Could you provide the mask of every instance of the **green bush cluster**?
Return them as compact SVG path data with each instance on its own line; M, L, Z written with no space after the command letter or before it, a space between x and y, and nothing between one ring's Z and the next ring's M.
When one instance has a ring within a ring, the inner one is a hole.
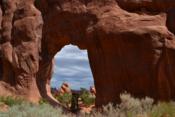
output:
M80 92L79 97L81 99L82 103L88 106L89 106L95 103L95 97L91 95L91 93L87 90L82 88ZM73 95L69 93L64 93L66 94L62 94L55 97L59 102L68 107L69 107L71 103L73 96L72 98ZM44 99L43 102L45 102Z
M39 102L40 105L45 104L49 104L47 100L43 98L41 98Z
M22 104L24 101L24 100L20 98L16 98L9 96L7 97L0 97L0 102L5 104L9 106L18 105Z
M66 94L59 95L55 97L58 101L64 105L64 106L69 107L69 104L71 104L72 95L69 93L64 93Z
M82 88L80 94L80 99L82 100L83 104L87 105L88 106L89 106L95 103L95 97L91 95L91 93L87 90Z

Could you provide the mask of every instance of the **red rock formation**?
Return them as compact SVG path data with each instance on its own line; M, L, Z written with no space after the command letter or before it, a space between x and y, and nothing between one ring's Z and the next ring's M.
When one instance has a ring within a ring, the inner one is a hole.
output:
M67 93L71 94L71 90L69 84L67 83L63 83L60 88L59 91L60 94L64 94Z
M2 6L3 12L2 20L1 43L2 64L1 67L3 68L2 81L4 82L0 82L0 95L16 95L24 97L34 102L38 101L40 95L37 89L38 89L36 83L36 75L38 71L39 67L39 52L42 33L42 23L43 25L41 14L35 7L33 4L34 0L8 0L6 1L2 1L1 8Z
M137 11L142 9L146 9L150 11L165 11L170 8L173 8L175 5L175 1L173 0L116 0L122 8L132 11L134 11L132 10Z
M53 59L55 54L64 46L68 44L73 44L88 50L89 59L95 82L96 92L96 106L100 106L109 102L118 102L120 93L127 91L136 96L139 97L149 96L157 100L167 100L174 99L175 93L175 58L175 35L173 34L175 30L173 18L175 20L174 12L168 9L175 7L173 0L171 4L163 0L159 3L153 0L147 3L141 1L139 5L133 1L133 6L128 1L122 2L122 0L89 0L85 1L81 0L41 0L41 2L37 2L37 6L42 13L44 23L42 36L42 42L41 38L42 20L39 13L35 8L32 1L27 2L23 0L18 0L18 5L14 4L17 0L10 0L8 7L5 7L3 12L2 31L2 43L1 45L3 57L3 82L0 86L0 93L2 96L2 92L12 92L11 89L3 91L4 87L10 84L15 94L19 94L28 98L34 100L39 99L38 90L35 84L36 80L41 96L47 99L53 104L57 104L58 103L52 96L50 92L50 81L52 73ZM134 6L145 6L144 10ZM42 47L40 52L40 41ZM31 93L32 90L36 92Z

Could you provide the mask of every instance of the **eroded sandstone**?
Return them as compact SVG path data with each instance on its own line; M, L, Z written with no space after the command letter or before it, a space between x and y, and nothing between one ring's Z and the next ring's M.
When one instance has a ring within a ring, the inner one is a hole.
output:
M3 68L2 81L0 87L0 95L15 95L24 97L27 99L35 102L38 101L40 95L36 84L36 75L38 71L39 67L39 46L41 42L42 26L43 22L42 21L41 13L37 10L33 4L35 2L32 0L8 0L6 1L2 1L1 7L3 12L2 20L1 25L2 23L1 40L1 56L2 54L1 60L2 62L1 67Z
M40 12L33 6L33 1L29 0L28 2L21 0L9 0L8 7L3 9L1 39L1 52L2 56L0 62L4 63L2 64L0 70L3 69L2 76L2 81L0 87L0 95L4 95L7 92L13 95L20 95L31 100L39 100L40 95L48 100L54 105L60 104L53 97L50 92L50 83L52 72L54 55L63 47L68 44L73 44L79 46L80 48L87 49L96 89L96 106L100 106L107 103L112 102L114 103L119 102L119 94L126 91L137 97L143 97L148 96L158 100L162 100L166 101L170 100L174 100L175 92L175 58L175 28L174 21L175 17L174 12L175 5L173 0L171 4L163 0L159 2L153 0L148 2L143 2L135 3L135 1L109 0L45 0L37 1L36 5L42 14L42 19Z

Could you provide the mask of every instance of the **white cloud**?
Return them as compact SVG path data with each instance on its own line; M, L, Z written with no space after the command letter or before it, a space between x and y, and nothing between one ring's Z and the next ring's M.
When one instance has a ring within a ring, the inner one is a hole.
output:
M77 46L69 45L68 45L63 48L62 49L61 51L56 54L55 59L54 73L53 76L51 83L53 87L61 87L59 86L63 83L61 82L67 82L70 84L71 88L75 89L79 89L80 87L84 88L88 88L93 85L93 80L91 70L89 64L87 53L87 51L85 50L80 50Z

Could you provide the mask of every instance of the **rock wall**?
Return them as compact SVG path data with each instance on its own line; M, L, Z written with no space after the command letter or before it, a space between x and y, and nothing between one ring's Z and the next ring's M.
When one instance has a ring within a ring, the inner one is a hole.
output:
M3 68L2 81L0 85L0 95L10 94L13 95L19 95L33 101L33 100L37 101L40 97L40 95L48 100L51 104L55 105L60 104L52 96L50 92L50 83L52 72L54 55L64 46L68 44L73 44L78 46L83 49L87 49L96 89L96 107L111 102L115 103L120 101L119 98L120 93L126 91L137 97L143 97L148 96L158 100L164 100L166 101L175 99L175 58L175 35L173 34L175 30L174 20L175 16L173 11L175 7L174 2L170 3L163 0L159 3L155 0L148 2L140 0L140 2L119 0L62 0L44 0L36 1L36 5L42 14L42 19L40 12L33 6L33 1L29 0L27 2L24 0L9 0L9 2L2 4L2 29L1 33L2 39L1 47L2 61L3 64L0 69Z
M15 95L24 97L29 100L34 101L34 102L39 100L40 95L37 89L38 89L36 83L36 75L38 71L39 67L39 46L41 42L42 30L42 23L43 25L41 14L35 7L33 4L35 2L32 0L4 0L6 1L1 1L2 17L1 15L2 20L1 22L2 26L1 35L1 55L2 55L1 59L2 63L1 65L1 69L3 69L2 80L3 82L0 83L0 95Z
M157 11L166 11L167 9L174 8L175 2L174 0L116 0L121 7L126 10L133 11L143 10L154 11L154 12Z
M0 81L2 78L3 69L2 66L2 58L1 45L0 46ZM0 7L0 33L2 30L1 24L2 20L2 15L1 4ZM0 41L1 39L1 33L0 35ZM1 40L0 42L1 44Z

